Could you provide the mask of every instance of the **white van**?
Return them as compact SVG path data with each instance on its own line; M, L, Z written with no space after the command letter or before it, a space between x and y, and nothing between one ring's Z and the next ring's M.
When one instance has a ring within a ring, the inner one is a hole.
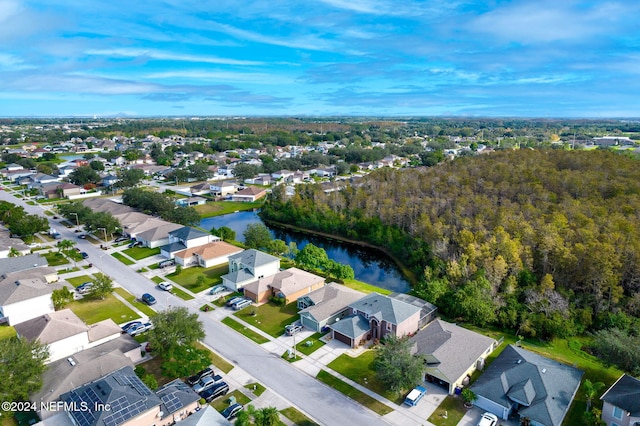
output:
M253 303L252 300L248 299L242 299L242 300L235 302L232 306L233 309L236 310L240 310L252 304Z

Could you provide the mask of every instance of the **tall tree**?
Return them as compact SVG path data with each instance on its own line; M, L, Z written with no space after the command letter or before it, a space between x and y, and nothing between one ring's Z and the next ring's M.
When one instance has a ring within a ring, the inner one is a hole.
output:
M163 355L163 362L161 366L163 374L167 377L185 377L191 375L195 371L200 371L207 367L211 364L211 352L205 349L199 349L191 345L183 345L174 347Z
M587 400L586 412L590 411L592 402L593 399L598 397L599 391L606 385L602 382L594 382L586 378L583 384L584 394Z
M412 355L410 342L407 337L399 338L391 334L387 334L383 340L383 344L377 346L373 365L378 378L393 391L400 394L406 390L412 388L423 379L424 365L424 357L420 355Z
M205 337L203 324L199 319L198 315L194 313L189 313L188 309L184 307L173 307L160 312L151 318L154 328L148 332L148 338L151 345L158 354L163 357L169 356L175 349L183 345L193 346L195 342Z
M76 185L84 185L88 183L97 184L101 178L95 170L88 166L82 166L75 169L69 176L69 181Z
M117 176L119 179L114 186L121 188L129 188L137 186L140 182L144 179L145 175L143 170L135 168L128 169L123 169L117 172Z
M210 231L211 234L220 238L224 241L231 241L236 239L236 232L232 229L226 226L223 226L217 229L214 226Z
M112 293L114 288L113 284L113 280L108 276L102 273L98 273L94 275L93 286L86 296L93 299L104 299L108 295Z
M263 224L259 223L249 224L243 234L245 239L245 245L250 248L259 249L267 249L272 239L272 237L267 227Z
M17 337L12 337L0 340L0 376L4 379L0 381L0 399L3 401L23 401L28 400L29 395L39 390L42 385L42 380L41 375L46 370L45 362L49 356L49 351L47 346L41 344L37 341L31 342L26 339Z

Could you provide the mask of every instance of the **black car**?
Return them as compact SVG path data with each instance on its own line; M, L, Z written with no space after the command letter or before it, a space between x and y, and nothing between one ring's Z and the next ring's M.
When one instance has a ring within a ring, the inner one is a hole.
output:
M80 252L80 256L81 255L83 259L86 259L90 256L85 252Z
M212 376L214 375L214 371L212 368L208 367L207 368L199 372L198 373L187 378L187 383L192 386L196 384L200 379L208 376Z
M199 394L208 403L215 399L219 397L227 394L229 390L229 386L226 382L222 381L217 383L212 387Z
M141 300L148 305L152 305L156 303L157 303L157 301L153 295L146 293L142 295Z
M142 322L140 321L132 321L122 326L122 329L123 333L129 332L128 331L129 329L133 329L132 328L142 324Z
M118 237L113 241L116 243L126 241L130 240L129 239L128 237L120 236L122 237Z
M79 294L86 294L90 292L93 289L94 283L90 282L85 282L77 287L76 290Z
M236 403L228 407L221 413L224 418L225 416L225 419L229 420L235 417L239 411L243 410L243 405L239 404L240 403Z

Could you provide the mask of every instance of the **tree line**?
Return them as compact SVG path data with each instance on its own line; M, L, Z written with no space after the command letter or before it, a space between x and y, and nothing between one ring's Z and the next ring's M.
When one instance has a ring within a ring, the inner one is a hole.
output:
M573 335L603 329L617 328L632 335L640 335L640 232L638 212L640 208L640 173L637 160L611 152L591 151L527 150L497 152L487 156L464 157L435 167L399 170L381 169L365 177L357 184L332 193L324 193L319 185L299 185L294 197L286 198L283 188L276 188L262 210L267 219L366 241L388 248L423 277L412 291L438 306L442 314L482 326L493 325L509 329L521 335L548 338Z

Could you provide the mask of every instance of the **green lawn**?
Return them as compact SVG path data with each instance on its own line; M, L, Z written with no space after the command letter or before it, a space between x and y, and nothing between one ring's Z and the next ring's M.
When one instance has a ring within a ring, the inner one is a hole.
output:
M47 261L49 266L57 266L64 265L69 263L68 259L61 253L59 252L49 252L42 255L47 259Z
M16 336L16 332L14 328L14 327L4 324L0 326L0 340L3 340L12 337Z
M257 397L259 397L266 389L264 386L259 383L250 383L244 386L245 388L249 390Z
M71 277L66 279L66 281L70 283L74 288L86 282L93 282L93 280L90 276L86 275L81 275L83 276Z
M428 419L428 421L438 426L456 426L467 411L463 405L463 400L460 398L455 398L452 396L447 396Z
M126 265L131 265L135 263L135 262L127 258L121 254L116 252L117 253L113 253L112 256L121 262Z
M230 363L223 358L218 354L212 350L198 342L196 342L195 346L200 349L204 349L209 351L212 364L217 368L223 372L228 373L235 367Z
M325 371L321 370L316 377L319 380L331 387L337 390L364 406L370 409L380 415L383 416L393 411L393 409L364 393L354 387Z
M348 355L343 354L327 365L328 367L361 385L386 398L399 404L403 402L403 396L392 392L381 382L377 378L373 365L375 354L375 350L367 350L357 357L353 358Z
M215 399L210 405L215 409L220 412L221 412L230 405L229 400L231 396L235 397L236 402L241 404L246 405L252 401L239 390L234 390L225 396Z
M221 276L228 272L228 264L224 264L209 268L193 267L183 269L180 274L172 273L165 276L194 293L197 293L218 284L222 282ZM199 285L197 281L199 276L204 276L204 281Z
M265 343L269 341L268 339L241 324L237 321L230 317L225 317L221 322L242 334L246 337L250 339L259 344Z
M318 424L312 421L301 412L293 407L289 407L285 409L279 411L285 417L291 421L297 426L319 426Z
M140 260L148 257L160 254L160 247L155 248L139 247L135 247L122 251L130 257L136 260Z
M174 286L170 293L175 295L180 298L184 300L191 300L195 298L191 295L180 289L175 286ZM159 283L167 280L161 277L151 277L152 281L153 281L159 284Z
M135 308L142 312L149 317L153 316L157 313L143 302L138 301L136 297L128 292L122 287L118 287L114 289L117 294L124 298L127 302L131 303Z
M104 300L90 300L84 299L69 303L66 307L70 309L82 320L89 325L110 318L119 324L140 318L137 314L112 295L107 295Z
M387 289L382 288L363 282L353 279L344 280L344 285L355 290L360 291L367 294L374 292L382 294L387 295L392 293L392 291Z
M309 355L314 352L325 344L325 342L319 339L324 335L321 333L316 333L306 339L304 339L299 343L296 346L297 351L304 354L308 356Z
M256 315L251 315L251 309L242 310L234 314L238 317L274 337L278 337L284 333L284 327L298 319L297 314L298 310L296 306L296 301L284 306L277 306L269 302L256 308Z
M218 216L228 214L237 211L251 210L261 207L263 203L262 201L251 203L243 202L221 201L214 201L212 202L207 202L206 204L197 206L194 207L201 217L204 218Z

